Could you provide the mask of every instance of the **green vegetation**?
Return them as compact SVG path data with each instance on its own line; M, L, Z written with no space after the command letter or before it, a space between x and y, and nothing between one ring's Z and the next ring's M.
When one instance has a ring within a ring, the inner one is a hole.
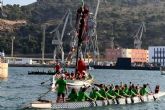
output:
M164 38L165 32L164 30L165 26L165 0L160 0L157 3L156 0L102 0L100 6L97 19L97 28L99 43L100 50L103 52L105 48L105 43L108 48L109 46L110 38L113 37L115 38L115 45L120 47L127 48L133 48L133 37L138 30L140 23L144 21L146 26L146 31L142 38L143 42L142 47L147 49L149 45L165 45L165 36ZM10 54L11 48L11 36L17 36L14 43L15 53L30 54L41 53L41 49L42 33L41 25L45 23L51 23L51 26L47 26L46 33L46 53L53 53L54 46L51 45L51 41L54 37L49 32L53 30L60 23L63 16L68 9L72 10L73 25L75 25L76 10L80 5L81 2L78 0L38 0L38 2L32 4L27 6L11 5L7 5L4 7L4 11L7 16L5 19L13 20L24 19L28 20L28 25L21 27L12 33L0 33L0 51L5 50L6 53ZM67 52L69 49L69 45L68 40L70 39L67 33L71 31L71 28L68 24L64 37L65 40L64 47ZM89 6L92 11L94 10L97 4L97 0L84 0ZM62 27L61 25L60 30L61 32Z

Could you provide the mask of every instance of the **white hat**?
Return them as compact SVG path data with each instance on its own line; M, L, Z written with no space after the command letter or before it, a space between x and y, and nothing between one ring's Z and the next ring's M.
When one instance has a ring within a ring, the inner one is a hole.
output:
M62 74L61 77L64 78L65 78L65 74Z

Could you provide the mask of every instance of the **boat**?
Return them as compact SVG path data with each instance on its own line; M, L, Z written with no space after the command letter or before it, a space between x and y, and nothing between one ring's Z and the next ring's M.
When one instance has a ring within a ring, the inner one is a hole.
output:
M160 69L161 75L165 75L165 67L160 67Z
M85 71L84 71L86 75L86 76L85 80L67 80L67 86L70 88L74 88L72 87L76 88L79 88L85 86L90 86L94 81L93 77L88 73ZM51 88L54 89L55 89L55 84L57 79L53 76L53 78L51 79L53 79Z
M142 66L133 66L131 63L131 58L118 58L116 65L109 65L111 64L108 65L104 64L106 65L102 64L98 64L100 65L94 64L89 65L95 69L109 69L124 70L147 70L152 71L150 70L155 71L159 71L160 69L160 67L158 66L152 66L148 65Z
M55 75L57 73L54 71L47 71L49 72L41 71L28 71L28 75Z
M74 102L58 103L54 102L56 101L42 100L38 100L31 103L26 107L30 108L34 108L51 109L75 109L91 107L98 107L112 105L123 105L132 104L148 102L155 101L159 99L161 97L165 96L165 92L161 92L151 95L147 95L139 97L127 98L110 99L106 100L89 101L79 102Z

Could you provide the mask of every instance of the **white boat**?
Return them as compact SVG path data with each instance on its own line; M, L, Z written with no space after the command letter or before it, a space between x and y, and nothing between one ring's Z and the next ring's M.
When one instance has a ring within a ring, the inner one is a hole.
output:
M79 88L83 86L90 86L93 82L94 80L92 76L86 72L85 74L87 74L86 77L86 79L84 80L67 80L67 86L71 88L74 87L75 88ZM53 81L51 82L53 82L51 87L52 87L53 90L55 87L56 80L54 76L53 78Z
M165 67L160 67L160 69L161 75L165 75Z
M142 96L142 97L125 98L112 99L104 100L93 101L77 102L71 102L61 103L57 103L53 101L41 100L32 102L28 107L31 108L40 108L51 109L49 108L54 109L76 109L80 108L93 107L106 106L115 104L122 105L131 104L142 103L147 102L154 101L163 96L165 96L165 92L159 92L159 93L151 95Z
M90 70L94 70L94 68L89 66L89 70L92 71Z

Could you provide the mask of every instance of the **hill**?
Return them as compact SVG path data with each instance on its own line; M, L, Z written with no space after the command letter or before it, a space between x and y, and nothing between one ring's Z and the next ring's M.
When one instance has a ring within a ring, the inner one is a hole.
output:
M164 38L165 32L164 30L165 26L165 0L158 0L160 1L154 0L103 0L100 5L97 20L97 30L99 42L100 51L104 52L104 49L110 47L110 40L113 36L115 39L115 46L118 47L129 48L133 48L133 37L138 30L138 29L141 24L141 22L145 22L146 31L143 36L142 39L143 42L142 45L143 48L148 48L149 45L165 45L165 36ZM54 46L51 45L51 41L53 37L49 32L55 28L60 23L62 18L68 9L70 9L72 13L73 22L73 26L74 26L76 16L75 13L81 2L78 0L38 0L34 3L26 6L12 5L14 6L8 5L4 7L4 11L7 15L7 19L11 20L26 19L28 23L26 26L22 26L13 34L16 36L15 45L15 52L18 53L28 54L29 53L41 53L41 49L42 33L41 26L45 23L52 24L47 27L46 34L46 53L53 53ZM11 33L6 33L4 39L0 38L0 50L8 47L6 46L10 44L7 37L11 36ZM65 41L64 45L65 51L69 50L68 36L67 33L71 31L71 27L67 25L67 30L64 35ZM96 0L85 0L85 2L93 13L95 9L97 2ZM7 50L4 50L8 53L10 53L11 49L9 45ZM62 26L59 28L62 29Z

